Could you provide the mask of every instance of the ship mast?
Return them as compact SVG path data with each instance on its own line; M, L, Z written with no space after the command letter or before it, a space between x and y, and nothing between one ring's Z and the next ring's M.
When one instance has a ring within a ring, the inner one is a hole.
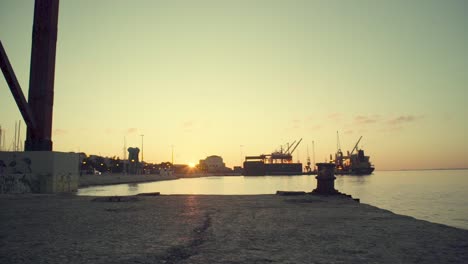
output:
M310 173L311 171L311 162L310 158L308 144L307 147L307 165L305 167L307 173Z
M313 169L315 172L315 148L314 141L312 141L312 146L313 158L312 163L313 161Z
M337 130L337 152L341 152L341 149L339 136L339 132Z

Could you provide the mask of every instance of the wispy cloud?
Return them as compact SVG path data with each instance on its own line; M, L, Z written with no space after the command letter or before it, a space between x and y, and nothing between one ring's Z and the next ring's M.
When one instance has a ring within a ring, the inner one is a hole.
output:
M54 129L53 131L53 135L56 136L64 135L68 133L68 130L60 129Z
M389 120L388 123L389 124L393 126L398 126L403 124L408 123L414 122L423 118L423 116L407 115L402 115L397 117L396 117Z
M181 124L183 131L189 133L193 131L194 125L195 123L193 121L189 120L187 121L186 121Z
M387 127L379 129L378 131L383 132L397 132L402 130L404 128L401 126L387 126Z
M292 127L295 129L300 128L301 125L301 121L297 119L293 119L295 120L292 120Z
M193 121L185 121L182 125L183 127L187 129L188 128L194 127L193 126Z
M341 113L335 112L336 113L332 113L328 115L328 118L332 120L335 120L336 121L341 119L343 115Z
M370 116L359 115L354 118L354 122L358 124L371 124L376 123L380 120L380 116L376 115Z
M137 128L128 128L126 132L128 134L133 134L137 133Z

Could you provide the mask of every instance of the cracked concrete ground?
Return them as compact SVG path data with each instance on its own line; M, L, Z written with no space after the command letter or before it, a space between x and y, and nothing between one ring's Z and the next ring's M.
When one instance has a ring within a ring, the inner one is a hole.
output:
M0 263L468 263L468 231L394 214L388 211L340 197L255 195L251 196L223 196L179 195L127 198L119 202L108 202L90 197L80 197L72 195L1 195L0 200Z

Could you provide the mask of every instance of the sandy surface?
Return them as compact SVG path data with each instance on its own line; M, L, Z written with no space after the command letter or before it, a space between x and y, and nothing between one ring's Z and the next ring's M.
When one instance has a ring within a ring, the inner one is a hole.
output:
M82 197L71 195L1 195L0 200L0 263L468 263L468 231L406 217L340 197L258 195L254 196L198 196L190 195L143 197L133 197L120 202L109 202L106 198Z

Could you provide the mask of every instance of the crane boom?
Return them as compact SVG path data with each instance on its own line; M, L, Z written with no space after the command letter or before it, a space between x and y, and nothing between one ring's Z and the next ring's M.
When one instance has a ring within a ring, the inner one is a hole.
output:
M337 130L337 152L340 152L341 150L341 148L339 136L339 132Z
M298 142L290 153L291 155L300 143L301 143L302 139L302 137Z
M353 149L350 154L351 155L354 151L355 150L356 150L359 143L362 138L362 136L361 136L355 145Z
M292 142L292 144L287 143L289 144L287 144L288 146L287 150L283 153L288 153L288 152L292 146L296 143L297 140L296 140Z

